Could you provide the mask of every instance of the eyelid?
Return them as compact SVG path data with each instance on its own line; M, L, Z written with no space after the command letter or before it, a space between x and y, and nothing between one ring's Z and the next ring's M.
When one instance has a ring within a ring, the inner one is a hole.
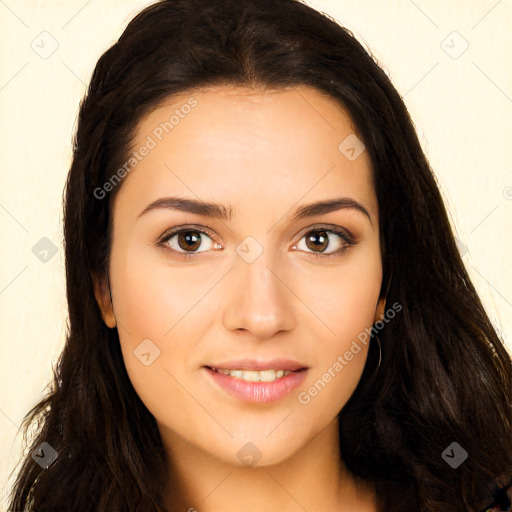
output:
M160 236L158 241L160 242L172 233L174 234L186 229L195 230L203 233L206 230L205 234L215 239L215 229L212 227L207 225L189 224L183 224L168 229ZM310 231L324 230L329 231L333 230L335 232L339 230L346 234L347 238L355 241L354 235L346 228L332 224L319 223L305 228L300 232L300 238L301 238Z
M298 240L291 246L295 248L305 235L312 232L321 231L325 231L330 232L342 238L344 242L343 247L332 253L310 252L306 252L305 254L314 258L326 258L339 256L347 249L356 244L357 241L353 234L347 229L339 225L325 224L316 224L307 227L300 231ZM214 235L215 231L212 227L207 225L186 224L175 226L165 231L158 239L157 245L174 254L179 258L184 259L192 259L204 252L183 252L175 251L165 244L174 236L185 231L196 231L207 236L217 243L215 239L216 235Z
M304 253L306 259L317 261L321 259L325 260L331 258L341 257L348 249L357 244L357 239L349 230L341 226L332 224L315 224L304 229L300 234L298 241L293 244L293 248L296 248L299 242L309 233L324 231L335 234L343 240L342 247L330 253L298 250Z
M211 227L207 225L187 224L172 227L165 231L159 238L157 243L161 243L175 234L188 230L193 231L197 231L208 236L213 239L215 236L215 230Z
M300 239L306 234L310 232L322 231L329 231L339 235L340 236L344 235L345 237L353 242L357 241L355 237L347 228L337 225L333 224L324 224L320 223L318 224L314 224L313 226L309 226L300 231Z

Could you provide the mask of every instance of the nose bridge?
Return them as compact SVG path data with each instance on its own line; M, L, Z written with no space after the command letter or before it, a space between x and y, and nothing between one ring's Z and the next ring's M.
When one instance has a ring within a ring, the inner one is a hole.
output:
M238 256L235 260L235 267L231 274L228 294L223 319L225 326L228 330L244 329L250 331L255 337L262 338L271 337L279 331L292 329L294 324L292 295L285 284L286 278L277 267L276 262L279 258L259 242L252 237L247 237L236 249Z

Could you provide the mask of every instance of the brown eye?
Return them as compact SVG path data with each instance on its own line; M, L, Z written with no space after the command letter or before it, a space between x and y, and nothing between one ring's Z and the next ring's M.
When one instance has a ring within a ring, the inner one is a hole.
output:
M326 231L316 231L306 237L306 243L307 247L311 249L311 250L323 252L325 251L329 244L329 238Z
M205 252L212 248L213 244L212 238L206 233L200 230L188 228L176 229L168 233L158 244L180 255L184 255ZM205 246L205 240L209 241ZM198 250L201 246L204 250Z
M341 228L333 228L327 229L320 228L309 231L296 246L297 248L315 256L335 256L342 253L351 246L355 244L353 237L348 232ZM305 241L305 248L301 247L303 238Z
M201 243L201 235L196 231L183 231L178 233L177 234L177 242L179 247L185 251L189 250L193 251L197 250Z

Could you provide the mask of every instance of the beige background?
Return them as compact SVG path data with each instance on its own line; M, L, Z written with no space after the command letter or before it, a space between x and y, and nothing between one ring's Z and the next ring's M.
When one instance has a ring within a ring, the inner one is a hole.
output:
M64 341L66 318L64 267L62 244L62 192L71 157L71 138L78 106L97 59L119 36L129 20L151 0L82 0L54 1L0 0L0 146L0 221L1 243L0 305L1 346L0 401L0 510L11 469L20 456L21 439L18 427L24 415L41 398ZM512 350L512 273L510 269L512 242L512 154L511 25L512 5L510 0L467 1L429 0L372 1L311 0L307 3L330 15L348 27L369 48L402 94L420 135L420 139L434 169L458 235L467 268L496 327ZM31 250L45 236L55 246L56 254L49 252L44 263Z

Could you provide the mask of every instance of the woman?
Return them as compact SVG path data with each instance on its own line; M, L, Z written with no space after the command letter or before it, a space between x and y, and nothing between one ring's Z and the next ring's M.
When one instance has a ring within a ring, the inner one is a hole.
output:
M296 0L169 0L150 5L132 20L118 41L99 60L79 114L73 159L65 192L64 223L69 331L50 395L28 414L26 424L38 419L42 425L20 470L11 501L12 510L149 511L200 510L459 511L506 510L512 475L512 361L489 319L461 260L439 191L404 104L388 78L346 28Z

